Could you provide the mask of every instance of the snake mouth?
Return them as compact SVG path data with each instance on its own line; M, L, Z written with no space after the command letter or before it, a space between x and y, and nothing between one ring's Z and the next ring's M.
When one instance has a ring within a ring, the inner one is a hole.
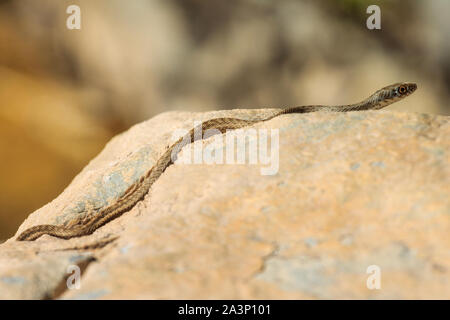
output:
M409 83L411 84L408 84L408 87L409 91L414 92L417 88L417 84L413 83Z
M417 88L417 84L415 83L406 83L405 85L407 89L406 91L406 95L408 95L414 92Z

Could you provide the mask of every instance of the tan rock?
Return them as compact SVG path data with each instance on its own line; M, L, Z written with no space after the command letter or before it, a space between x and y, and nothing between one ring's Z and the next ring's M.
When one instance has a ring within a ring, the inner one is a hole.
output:
M168 168L154 185L145 199L128 212L86 237L64 240L44 236L34 242L17 242L12 239L0 245L0 298L22 298L113 299L117 298L184 299L247 299L346 298L373 299L450 298L450 138L449 117L383 111L379 112L319 113L280 116L268 122L255 125L255 129L279 129L279 168L275 175L262 175L260 170L265 164L216 165L176 163ZM198 114L178 112L165 113L138 125L113 139L58 198L29 216L17 232L37 224L63 223L81 214L88 207L100 207L111 202L154 163L160 153L171 143L174 130L192 128L194 121L224 116L247 118L256 116L259 110L234 110ZM65 271L71 264L87 266L79 290L60 290L68 275ZM367 282L372 279L377 269L381 275L381 289L368 289ZM202 144L205 148L216 140L213 136ZM33 279L41 285L31 285L27 279ZM12 261L21 267L9 267Z

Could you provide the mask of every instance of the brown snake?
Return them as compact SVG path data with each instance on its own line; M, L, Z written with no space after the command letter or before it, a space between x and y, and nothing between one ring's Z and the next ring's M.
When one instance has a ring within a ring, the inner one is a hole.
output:
M195 138L194 132L200 131L201 125L202 138L204 132L209 129L216 129L223 133L227 130L242 128L256 123L270 120L280 115L294 113L304 113L320 111L342 112L380 109L401 99L409 95L415 91L418 86L414 83L397 83L392 85L385 87L377 91L362 102L350 105L334 106L322 106L318 105L310 106L301 106L283 109L264 119L252 120L246 120L234 118L218 118L209 120L204 122L198 127L191 129L187 136L181 138L167 149L152 168L136 182L131 185L115 202L103 208L94 216L90 216L69 221L66 225L38 225L25 230L17 238L18 241L31 241L36 239L45 234L66 239L88 235L92 233L97 229L126 212L136 205L146 195L153 184L170 165L175 161L176 155L182 148L186 144L191 143ZM176 147L178 152L173 155L171 155Z

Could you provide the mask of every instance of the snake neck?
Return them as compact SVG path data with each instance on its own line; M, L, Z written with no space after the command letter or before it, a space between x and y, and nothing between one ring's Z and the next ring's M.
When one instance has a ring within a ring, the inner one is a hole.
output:
M329 107L331 111L338 111L342 112L351 111L372 110L376 110L381 109L403 98L395 95L392 90L379 90L366 99L361 102L349 105L337 106L333 107Z
M410 93L406 94L402 97L395 95L394 90L388 90L384 89L379 90L370 96L366 99L360 102L354 104L333 106L317 105L306 106L302 106L287 108L272 116L267 118L266 120L269 120L279 115L285 114L296 113L306 113L319 111L336 112L362 111L365 110L377 110L385 107L403 98Z

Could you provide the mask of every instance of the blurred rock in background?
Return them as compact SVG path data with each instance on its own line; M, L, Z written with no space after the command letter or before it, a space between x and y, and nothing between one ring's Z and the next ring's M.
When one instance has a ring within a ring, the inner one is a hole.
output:
M35 0L4 1L0 2L0 184L0 239L11 236L26 216L55 197L104 145L111 137L136 123L168 110L204 111L213 109L279 107L308 104L345 104L361 100L378 88L399 81L416 81L420 88L414 96L390 107L397 111L449 114L450 58L450 2L443 0L424 1L408 0L394 2L357 0L334 1L290 0L280 1L258 0L136 0L130 1L108 0L87 1ZM66 29L66 7L75 3L81 7L82 30ZM381 30L367 30L366 25L366 7L377 3L381 8Z

